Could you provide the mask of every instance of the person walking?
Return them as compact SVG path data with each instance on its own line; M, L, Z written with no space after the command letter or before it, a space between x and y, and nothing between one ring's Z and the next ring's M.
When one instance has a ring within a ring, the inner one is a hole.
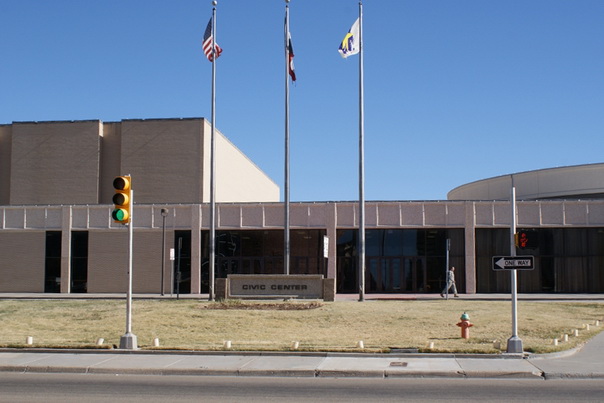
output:
M454 297L458 297L455 281L455 274L454 276L455 267L451 267L447 273L446 285L440 295L442 297L444 297L444 294L447 293L452 287L453 294L454 292Z

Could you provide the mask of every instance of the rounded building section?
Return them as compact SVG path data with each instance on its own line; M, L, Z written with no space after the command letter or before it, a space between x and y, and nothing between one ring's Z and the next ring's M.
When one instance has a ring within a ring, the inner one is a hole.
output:
M521 200L564 199L595 199L604 198L604 163L595 163L572 166L560 167L536 170L510 174L481 180L462 185L450 191L447 196L448 200L509 200L512 182L516 189L516 199Z

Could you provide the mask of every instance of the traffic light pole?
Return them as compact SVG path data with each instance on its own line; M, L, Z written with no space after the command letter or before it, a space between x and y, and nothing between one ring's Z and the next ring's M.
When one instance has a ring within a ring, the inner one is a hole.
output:
M133 273L133 223L132 218L133 214L133 190L130 188L130 221L128 224L129 241L128 254L128 286L127 297L126 328L126 334L120 337L120 349L138 349L137 344L137 336L132 333L132 295Z

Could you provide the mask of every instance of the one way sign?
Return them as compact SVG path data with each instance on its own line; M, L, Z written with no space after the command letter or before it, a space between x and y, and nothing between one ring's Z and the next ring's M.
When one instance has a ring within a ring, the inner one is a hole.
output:
M529 270L534 270L534 256L494 256L493 259L493 270L506 270L510 269Z

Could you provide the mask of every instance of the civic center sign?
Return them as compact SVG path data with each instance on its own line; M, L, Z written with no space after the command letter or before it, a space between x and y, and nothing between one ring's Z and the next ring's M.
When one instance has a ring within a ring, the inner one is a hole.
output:
M334 279L326 279L321 275L228 275L227 279L217 279L217 298L246 298L250 299L277 298L318 299L323 299L327 301L333 301L335 298L335 284Z

